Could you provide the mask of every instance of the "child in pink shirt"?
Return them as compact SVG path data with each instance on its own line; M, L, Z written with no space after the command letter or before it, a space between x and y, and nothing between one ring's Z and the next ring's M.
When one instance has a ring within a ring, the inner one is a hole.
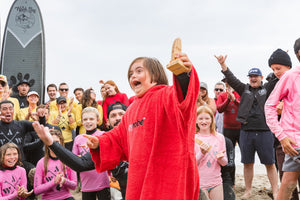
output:
M16 199L21 200L30 195L33 191L27 193L27 183L26 172L24 168L20 167L21 161L20 151L18 147L13 143L7 143L0 147L0 154L1 152L0 159L0 200L5 200Z
M94 170L86 171L80 173L82 196L82 200L96 200L96 198L103 200L110 200L110 184L108 176L107 171L102 172L98 174L95 168ZM90 150L85 146L87 139L83 135L89 135L98 136L104 133L98 130L97 131L97 126L99 119L99 113L97 109L93 107L87 107L82 111L81 116L82 124L86 130L86 134L78 135L75 139L72 152L78 156L82 156Z
M200 182L200 186L206 193L211 200L223 200L223 190L221 174L221 166L225 166L227 164L226 147L224 136L220 134L215 131L215 127L214 114L210 108L206 106L200 106L197 110L196 128L196 132L195 139L196 140L195 149L196 158L199 172ZM203 142L203 143L199 145L199 140Z
M59 161L55 154L45 145L45 157L40 160L37 164L35 173L34 184L34 190L35 194L42 194L41 197L42 200L58 200L62 199L66 200L70 200L74 199L68 189L74 190L77 185L77 179L76 172L72 170ZM60 131L54 129L49 131L52 136L54 141L58 142L64 146L63 137Z

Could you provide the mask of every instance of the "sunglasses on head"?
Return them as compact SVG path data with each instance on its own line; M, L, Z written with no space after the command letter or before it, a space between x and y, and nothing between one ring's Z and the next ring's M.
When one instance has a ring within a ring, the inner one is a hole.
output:
M70 89L66 88L61 88L58 90L63 91L68 91Z
M215 88L215 91L219 91L223 92L223 89L219 88Z

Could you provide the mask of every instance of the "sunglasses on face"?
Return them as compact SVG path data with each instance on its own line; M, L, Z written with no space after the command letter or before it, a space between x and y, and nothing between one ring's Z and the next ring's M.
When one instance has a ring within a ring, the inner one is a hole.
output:
M218 91L223 92L223 89L219 88L215 88L215 91Z
M66 88L61 88L58 90L63 91L68 91L70 89Z

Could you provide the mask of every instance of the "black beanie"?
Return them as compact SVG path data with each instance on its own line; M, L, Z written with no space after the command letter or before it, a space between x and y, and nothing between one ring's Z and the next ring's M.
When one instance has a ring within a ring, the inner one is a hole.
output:
M127 107L127 106L123 104L119 101L118 101L114 103L109 105L107 109L107 118L109 118L109 115L111 111L117 109L121 109L125 111L126 111Z
M274 51L268 61L270 68L272 64L279 64L291 67L292 69L292 65L291 60L289 56L286 52L281 49L276 49L278 50Z

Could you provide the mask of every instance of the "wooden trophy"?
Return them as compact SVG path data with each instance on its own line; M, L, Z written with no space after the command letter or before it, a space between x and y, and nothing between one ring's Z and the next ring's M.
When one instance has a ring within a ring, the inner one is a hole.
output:
M201 146L201 144L204 142L202 140L196 139L195 138L195 142ZM210 151L211 147L212 148L211 144L207 150L207 152Z
M181 53L181 48L182 50L181 44L181 40L180 38L176 38L173 43L171 56L171 60L169 64L167 65L167 69L168 69L174 73L176 75L177 75L181 74L185 72L189 72L191 70L188 67L184 66L183 62L179 59L174 57L177 53Z

